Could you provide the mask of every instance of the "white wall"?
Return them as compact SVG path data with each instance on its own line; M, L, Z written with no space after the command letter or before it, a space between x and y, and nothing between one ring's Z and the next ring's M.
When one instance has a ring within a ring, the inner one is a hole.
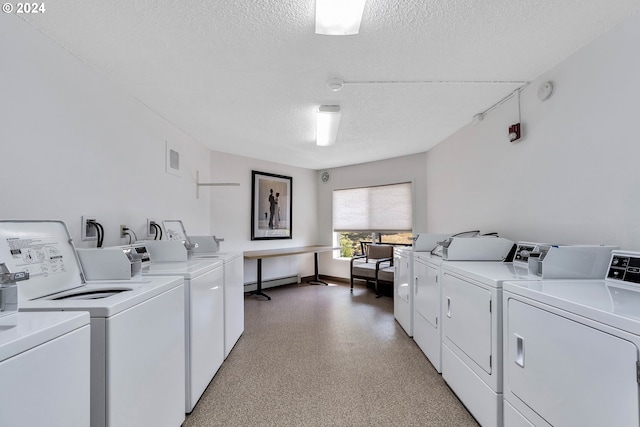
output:
M517 105L514 98L488 114L484 121L470 124L427 153L427 189L426 194L428 231L445 232L479 228L485 231L496 231L513 240L549 241L563 243L592 243L615 244L627 249L640 250L640 174L638 170L640 151L637 124L640 106L640 57L637 44L640 39L640 15L636 15L543 75L524 89L521 98L523 138L519 144L510 144L507 137L508 126L517 121ZM550 99L541 102L537 97L538 84L550 80L556 89Z
M0 128L2 151L0 174L0 219L57 219L65 221L77 247L94 247L96 242L82 242L80 238L81 215L93 215L106 229L105 246L120 244L129 240L119 238L119 224L127 224L141 238L145 237L146 220L181 219L190 235L214 234L225 239L221 250L238 251L315 244L317 235L315 171L211 151L146 107L14 15L7 15L0 27L0 52L3 62L0 72L0 114L3 124ZM292 240L250 241L251 169L293 177L293 236ZM264 260L263 275L265 279L296 274L313 275L313 255ZM166 140L180 152L183 173L180 178L165 172ZM196 171L200 172L200 182L239 182L241 187L201 187L200 198L196 200ZM255 262L247 262L245 281L255 280Z
M240 187L211 187L202 189L201 193L208 193L211 197L211 230L214 235L226 239L221 245L221 251L242 251L314 245L318 243L318 215L315 180L316 172L309 169L295 167L229 154L213 151L211 155L211 182L231 182L240 183ZM252 170L292 177L292 204L293 208L292 239L264 240L251 241L251 206ZM313 254L263 259L263 280L298 274L306 277L314 273ZM245 261L245 282L252 282L256 280L256 260ZM184 224L190 234L197 234L190 231L190 225Z
M57 219L65 221L78 248L94 246L96 242L80 242L81 215L93 215L106 228L105 246L126 243L127 239L119 239L119 224L129 225L142 239L148 217L156 220L180 218L200 232L209 232L210 197L207 193L197 201L195 195L195 171L199 170L204 179L208 179L210 167L210 151L131 97L15 15L4 15L0 27L0 121L0 219ZM173 143L181 154L183 177L178 177L165 173L165 140Z
M320 181L320 172L215 152L213 153L128 95L14 15L6 15L0 27L0 118L1 167L0 218L64 219L78 246L90 246L94 243L80 241L80 215L93 214L107 228L106 246L126 242L118 238L118 225L124 223L142 235L146 219L182 219L191 235L211 232L226 239L222 250L244 250L331 243L331 193L333 189L413 181L416 190L415 231L457 231L472 228L499 232L508 238L579 243L609 243L640 250L640 177L636 166L640 153L635 122L640 105L640 57L634 54L640 35L640 16L635 16L544 75L522 92L523 140L518 144L509 144L506 130L518 115L513 99L489 113L483 122L470 124L427 153L329 170L332 179L326 185ZM293 240L250 241L251 169L294 177ZM264 278L313 273L312 256L295 256L265 261ZM181 152L185 174L181 178L165 173L165 140L175 144ZM326 253L321 256L321 273L348 278L348 264ZM202 188L200 200L195 198L195 171L199 169L202 181L242 183L240 187ZM540 81L552 80L557 90L545 103L535 97ZM255 266L247 264L246 280L255 280Z
M412 182L414 190L414 232L427 231L427 207L425 195L427 187L425 166L426 160L426 152L414 155L401 157L380 161L337 168L329 169L330 179L327 183L323 183L320 178L323 171L318 171L316 177L318 192L318 243L332 245L332 191L338 189L353 188L407 182ZM320 254L320 272L329 276L349 278L349 259L333 259L331 252Z

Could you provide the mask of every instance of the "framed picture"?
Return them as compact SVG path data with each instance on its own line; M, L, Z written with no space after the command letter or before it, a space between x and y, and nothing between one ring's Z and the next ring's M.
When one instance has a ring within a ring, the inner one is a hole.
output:
M252 171L252 202L251 225L251 240L292 239L292 177L261 172Z

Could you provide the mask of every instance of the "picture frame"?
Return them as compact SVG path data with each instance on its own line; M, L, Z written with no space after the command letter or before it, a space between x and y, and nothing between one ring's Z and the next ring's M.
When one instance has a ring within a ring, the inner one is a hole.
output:
M292 177L264 172L252 171L251 228L251 240L292 239Z

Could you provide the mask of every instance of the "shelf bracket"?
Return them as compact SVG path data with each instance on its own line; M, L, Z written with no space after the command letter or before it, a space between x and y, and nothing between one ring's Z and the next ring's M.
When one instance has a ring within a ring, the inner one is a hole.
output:
M200 171L196 170L196 199L199 199L200 189L200 187L204 187L223 186L240 186L240 184L238 183L201 183L199 179L199 172Z

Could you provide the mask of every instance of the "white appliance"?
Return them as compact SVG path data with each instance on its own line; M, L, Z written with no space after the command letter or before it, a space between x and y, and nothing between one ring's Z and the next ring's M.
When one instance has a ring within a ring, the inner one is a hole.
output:
M190 241L196 246L193 251L192 259L218 259L223 261L224 283L224 353L225 360L244 331L244 260L242 252L218 252L219 244L224 239L218 239L214 236L189 236Z
M476 237L480 231L470 231L452 235L426 235L424 240L423 235L419 235L416 243L423 241L420 251L414 251L413 322L413 339L438 372L442 372L441 362L442 346L441 267L444 262L442 256L445 249L452 248L463 248L463 253L457 250L457 257L463 257L474 260L481 259L485 260L504 259L513 245L511 241L494 237ZM474 239L474 243L466 243Z
M414 323L413 339L437 371L441 373L441 301L440 276L441 266L443 262L440 256L433 255L429 252L414 252L414 287L413 291L414 295L413 319Z
M188 250L189 258L204 259L219 259L223 261L224 279L224 322L225 326L224 337L224 358L226 359L232 349L244 331L244 259L241 252L220 252L220 244L225 239L214 236L189 236L181 220L164 220L163 225L169 239L183 241Z
M85 312L54 312L26 313L21 312L0 318L0 426L54 426L87 427L90 422L90 322L89 314Z
M415 281L414 276L414 253L433 250L439 243L451 236L448 234L418 233L411 248L396 248L394 256L395 273L394 278L394 317L410 337L413 337L414 331L414 285Z
M190 259L219 259L223 261L224 281L224 354L225 360L244 331L244 260L242 252L220 252L220 244L225 239L214 236L192 236L188 235L181 220L164 220L163 225L169 239L184 241L186 247L190 248L189 255Z
M640 252L614 251L605 280L563 280L511 282L504 283L504 417L506 426L620 426L631 427L640 425L639 367L640 331Z
M19 311L85 311L90 313L91 320L90 401L91 427L111 426L115 427L147 425L177 427L184 421L184 287L181 277L151 278L137 281L99 282L86 282L71 239L64 223L57 221L0 221L0 255L12 272L27 271L30 279L19 284Z
M185 369L186 375L185 412L191 412L224 361L224 284L223 261L215 259L188 260L187 251L182 241L150 241L136 244L131 247L142 256L142 276L181 276L184 281L185 321Z
M502 339L502 283L508 281L552 279L556 275L588 278L601 277L606 270L611 250L617 248L609 246L552 246L546 248L545 274L540 275L517 263L483 262L447 262L442 265L442 370L443 378L479 423L484 426L503 426ZM580 260L574 264L566 264L564 269L555 264L562 259ZM529 256L528 264L532 263L533 258Z
M413 263L413 249L408 247L406 248L394 248L394 263L395 267L394 282L394 317L410 338L413 336Z

